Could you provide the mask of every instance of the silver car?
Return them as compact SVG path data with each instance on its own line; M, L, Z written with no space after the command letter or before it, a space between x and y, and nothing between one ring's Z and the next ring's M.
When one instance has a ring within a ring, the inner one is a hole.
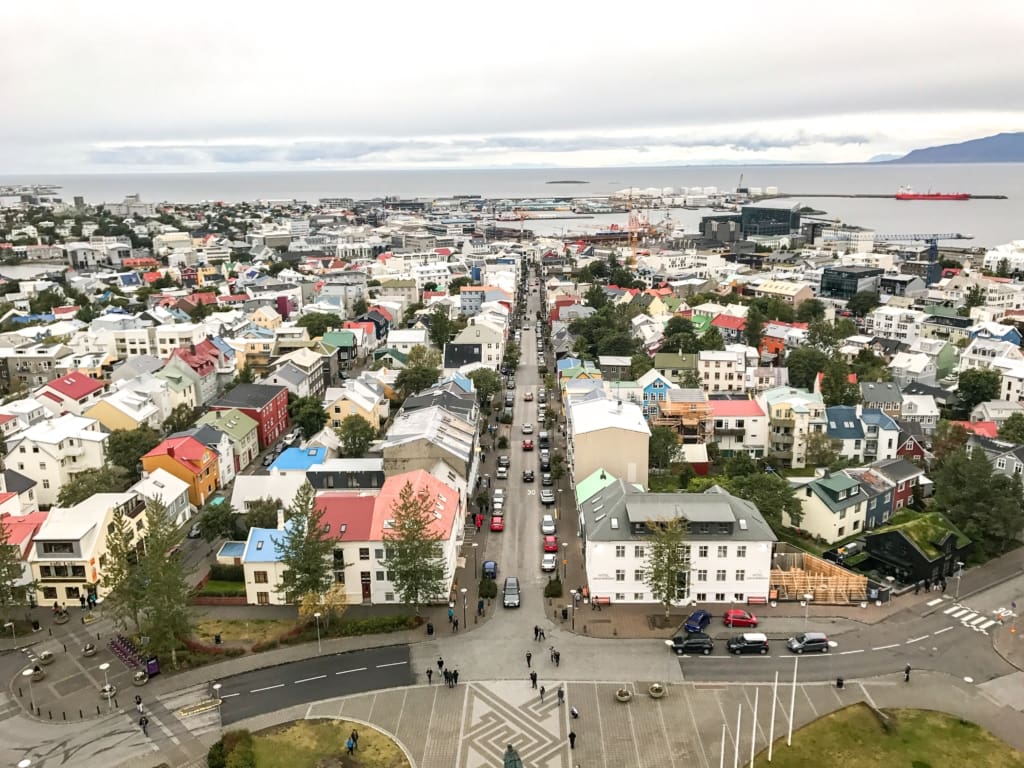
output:
M541 567L542 571L549 572L557 570L558 564L557 555L553 553L547 553L543 555Z
M543 535L554 535L557 531L557 527L553 515L549 514L543 514L541 522L541 530Z

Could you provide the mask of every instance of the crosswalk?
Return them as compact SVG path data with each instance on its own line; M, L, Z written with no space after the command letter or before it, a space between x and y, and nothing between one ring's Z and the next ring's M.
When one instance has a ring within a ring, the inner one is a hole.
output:
M1018 615L1012 610L1001 608L991 612L980 612L958 603L957 603L942 611L953 619L959 620L964 627L980 632L987 635L989 629L1006 621L1014 618Z

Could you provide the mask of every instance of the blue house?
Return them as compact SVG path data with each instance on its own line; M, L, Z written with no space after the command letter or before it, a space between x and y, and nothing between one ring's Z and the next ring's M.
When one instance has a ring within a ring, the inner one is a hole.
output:
M896 457L899 446L899 440L900 428L894 420L880 409L870 408L864 408L861 413L861 419L865 435L865 439L863 455L865 462L872 462L879 459L890 459Z
M864 450L865 434L861 419L855 406L833 406L826 408L826 435L836 443L837 451L841 457L857 461L861 459Z
M271 471L275 469L284 472L299 472L306 473L312 466L323 463L327 457L327 449L323 447L309 448L286 448L270 467Z
M241 562L245 576L247 603L257 605L284 604L287 598L278 591L283 566L281 562L283 554L281 543L286 532L297 521L293 519L284 523L284 530L252 527L248 533Z
M893 504L895 483L869 467L848 469L845 473L858 481L866 502L864 529L872 529L884 525L889 519L893 513Z
M983 322L970 327L968 332L971 339L979 338L1000 341L1007 341L1012 343L1016 346L1021 346L1023 337L1014 325L1003 325L999 323L991 322Z
M653 368L637 380L637 384L643 389L643 412L645 417L658 413L657 403L666 401L668 390L679 388L670 379Z

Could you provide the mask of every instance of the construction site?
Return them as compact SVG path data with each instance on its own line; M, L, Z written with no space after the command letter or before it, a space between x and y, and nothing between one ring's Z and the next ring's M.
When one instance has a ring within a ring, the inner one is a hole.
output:
M814 604L843 605L879 600L888 601L888 588L880 588L864 576L856 573L783 542L779 542L776 546L770 578L769 600L773 602L800 601L808 600Z
M666 426L674 430L683 444L700 444L714 442L714 417L705 392L700 389L671 389L666 392L666 399L657 401L658 412L650 420L651 427Z

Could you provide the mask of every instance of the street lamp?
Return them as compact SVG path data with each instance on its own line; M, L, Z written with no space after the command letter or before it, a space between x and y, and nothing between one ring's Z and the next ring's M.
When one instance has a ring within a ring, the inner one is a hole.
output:
M104 695L106 696L108 703L108 710L112 710L113 704L112 700L113 698L110 694L110 687L107 672L111 666L109 662L104 662L98 668L103 671L104 677Z
M563 555L563 581L567 579L567 554L568 542L562 541Z
M808 622L809 607L810 603L813 598L813 595L809 593L805 593L803 596L803 604L805 608L805 616L804 629L806 630Z
M22 676L28 680L28 684L30 693L30 699L31 709L34 714L35 709L34 696L32 682L32 677L34 673L34 669L27 669L22 672Z
M479 574L479 570L478 566L477 555L479 544L478 542L473 542L472 546L474 557L474 579Z
M463 597L464 617L463 622L464 626L467 625L467 607L468 599L467 595L468 589L464 587L460 589L460 591Z
M571 628L573 632L575 629L575 617L577 597L577 589L571 589L570 593L572 601L572 619Z
M15 626L13 621L9 621L3 625L5 629L6 628L10 628L12 635L12 640L16 646Z
M219 683L214 683L212 687L214 695L215 700L219 702L221 701L220 697L219 692L223 685Z
M318 656L322 653L321 639L319 621L322 614L319 611L314 613L314 615L316 622L316 626L318 646Z
M964 562L959 561L958 560L956 564L958 569L956 574L957 582L955 598L958 600L959 598L960 585L963 571Z

